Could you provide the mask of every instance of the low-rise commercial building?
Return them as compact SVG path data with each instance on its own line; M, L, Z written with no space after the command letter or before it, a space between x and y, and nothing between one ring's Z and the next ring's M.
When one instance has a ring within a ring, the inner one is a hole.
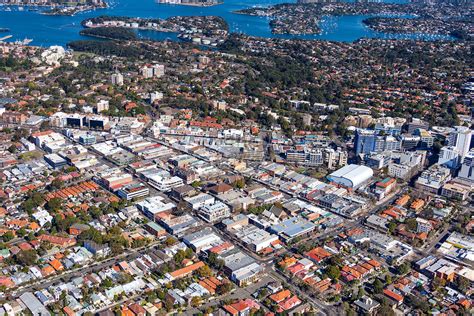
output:
M219 201L215 202L215 203L202 206L198 211L198 215L207 222L212 223L221 220L230 216L230 208L225 204Z

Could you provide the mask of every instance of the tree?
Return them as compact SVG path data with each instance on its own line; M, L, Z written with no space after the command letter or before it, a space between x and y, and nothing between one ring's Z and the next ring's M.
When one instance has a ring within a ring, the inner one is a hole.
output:
M373 285L374 293L378 294L382 293L384 285L383 284L378 277L373 283Z
M234 187L238 189L243 189L245 186L245 181L243 178L241 179L236 180L233 184Z
M407 228L411 231L416 231L417 227L417 222L415 218L410 218L405 221L405 223Z
M390 233L391 235L394 232L397 226L397 224L396 223L392 221L392 223L391 221L388 225L388 230Z
M193 296L191 300L191 306L194 307L199 307L197 306L201 305L201 298L198 296Z
M398 266L397 270L400 275L404 275L408 273L409 272L411 268L409 263L407 262L402 263L400 266Z
M434 277L431 284L433 289L436 290L438 290L442 288L446 285L446 281L445 280L438 277Z
M329 277L334 280L338 280L340 276L340 270L338 266L334 265L330 265L327 270L326 272Z
M460 276L458 276L456 280L456 285L459 290L464 293L470 288L470 283L468 279L464 277Z
M90 207L88 211L90 215L91 215L93 219L98 219L102 214L103 216L103 211L98 207L94 205Z
M110 288L114 286L114 282L108 277L107 276L101 284L101 286L102 286L106 289Z
M154 291L150 291L146 293L146 301L150 303L154 303L158 298L157 293Z
M216 290L217 294L222 295L229 293L232 289L233 287L231 283L229 282L224 282L217 286Z
M16 232L17 236L22 237L24 237L27 233L26 229L23 227L19 229Z
M197 272L200 277L205 278L212 276L212 271L209 266L205 265L200 268L199 268Z
M343 308L345 312L345 315L348 316L352 316L356 315L355 311L354 310L349 304L348 302L344 302L343 304Z
M201 187L202 185L202 183L201 182L196 180L197 181L192 182L191 185L192 187L197 188Z
M410 294L405 296L405 304L414 308L414 309L418 309L425 313L427 315L431 308L429 304L426 300L417 298L416 296Z
M116 242L111 242L110 245L110 247L112 254L117 255L123 253L124 248L123 244Z
M2 239L4 242L8 242L12 240L12 238L13 240L15 236L12 231L8 231L2 235Z
M267 288L263 288L259 291L258 295L258 299L261 300L267 296L268 294L268 290Z
M59 198L52 198L54 199L50 199L47 203L47 209L51 211L57 211L61 209L62 205L62 200Z
M35 264L38 256L35 250L31 249L32 250L23 250L19 252L15 255L15 260L20 264L24 266L31 266Z
M167 247L175 245L178 241L173 237L169 236L169 238L168 236L164 242Z
M385 316L394 316L395 314L394 310L385 302L378 308L376 315Z
M64 185L64 183L61 179L57 178L55 179L50 183L50 187L52 190L56 190L61 189Z
M178 265L180 265L183 261L185 258L185 252L181 249L177 251L173 258L174 262Z
M77 238L81 241L89 241L89 240L93 241L98 244L103 244L103 237L102 233L98 230L94 228L89 228L89 229L82 232L80 234Z
M144 246L148 244L151 241L147 238L143 238L139 239L134 239L132 242L131 247L134 248L139 248Z
M13 143L12 145L8 147L8 151L11 153L15 153L17 152L17 148Z
M208 262L210 266L217 270L221 270L225 264L223 260L218 258L217 254L213 253L211 253L208 258Z
M357 299L359 299L363 297L366 293L363 287L361 285L358 290L358 292L356 298Z
M387 274L385 277L385 283L388 285L392 284L393 280L392 282L392 278L390 274Z

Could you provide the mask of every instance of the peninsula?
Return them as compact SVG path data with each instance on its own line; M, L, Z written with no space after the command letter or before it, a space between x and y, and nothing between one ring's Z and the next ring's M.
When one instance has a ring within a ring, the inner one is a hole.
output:
M80 32L83 35L114 39L133 40L135 34L130 30L147 30L170 33L176 33L179 38L186 41L192 41L193 43L214 46L224 42L228 34L228 26L224 19L214 16L181 16L171 17L167 19L148 19L125 17L99 16L94 18L86 19L81 23L86 29Z
M0 5L13 6L30 6L50 8L42 12L42 14L49 15L69 15L71 16L77 13L92 10L99 8L107 8L107 3L103 0L44 0L40 1L30 0L0 0Z
M274 5L267 7L258 7L238 10L234 13L268 17L272 33L277 34L290 34L294 35L311 34L319 34L321 30L319 24L323 17L328 16L357 15L365 15L370 16L363 22L369 27L380 32L410 34L419 33L449 35L468 40L474 29L472 18L474 11L472 5L439 3L435 6L423 3L398 4L376 3L298 3L294 4L287 3Z

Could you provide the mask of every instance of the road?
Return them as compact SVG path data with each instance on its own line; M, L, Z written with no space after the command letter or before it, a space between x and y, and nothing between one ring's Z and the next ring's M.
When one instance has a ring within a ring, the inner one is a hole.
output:
M47 279L40 279L31 283L23 285L12 291L9 296L17 297L26 292L29 292L33 290L40 290L48 287L58 282L66 283L77 277L86 275L93 272L97 272L110 267L122 260L130 261L139 257L149 251L154 249L159 242L155 242L146 246L130 250L117 256L106 259L102 261L98 261L86 266L71 270L65 271L64 273L55 275Z
M308 302L319 310L321 315L337 315L337 310L333 305L329 305L316 298L311 297L299 289L293 282L294 280L290 279L274 270L273 258L262 258L246 248L242 243L233 236L221 231L216 231L220 235L225 235L225 239L229 239L237 245L242 251L256 260L266 267L267 276L262 277L261 281L244 288L239 288L229 295L225 296L226 299L231 298L245 298L252 294L255 290L269 282L268 279L273 280L279 280L288 284L292 291L308 301ZM29 290L33 287L40 288L48 287L58 281L67 282L73 278L82 275L95 271L101 270L114 264L121 259L131 260L141 255L141 251L146 251L147 247L146 247L115 257L99 263L95 263L91 266L69 271L61 275L53 277L45 282L37 282L28 286L28 289L21 288L14 294L19 295L24 292ZM393 196L385 199L372 206L365 214L365 215L357 220L347 219L342 226L333 229L327 230L316 236L312 235L310 238L315 241L321 241L330 236L334 236L345 230L361 225L367 217L378 212L382 209L393 203L397 196L395 193ZM202 157L186 151L177 149L166 142L160 140L152 137L145 138L177 151L193 156L198 159L205 161L217 168L223 167ZM253 180L273 190L281 191L284 195L299 198L311 204L315 202L306 199L292 192L287 192L279 188L258 179ZM219 299L215 299L206 303L199 308L204 308L215 305L219 303ZM293 255L292 250L285 249L278 253ZM233 174L244 175L234 170L225 170ZM99 154L98 157L103 160Z

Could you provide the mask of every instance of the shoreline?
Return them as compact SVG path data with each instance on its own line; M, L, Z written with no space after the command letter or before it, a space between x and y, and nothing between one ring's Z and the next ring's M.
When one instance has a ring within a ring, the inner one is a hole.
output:
M85 12L91 10L101 9L105 9L109 8L109 4L105 1L100 5L72 5L50 4L39 4L35 3L15 4L0 4L0 9L1 7L10 8L15 7L19 8L22 7L31 8L35 8L39 10L38 8L49 9L38 13L41 15L52 16L73 16L78 13ZM61 10L65 10L65 12L61 12ZM72 12L67 12L68 9Z
M159 3L159 2L156 4L165 5L172 5L181 6L198 7L211 7L215 6L222 5L224 2L209 4L200 4L182 3Z

